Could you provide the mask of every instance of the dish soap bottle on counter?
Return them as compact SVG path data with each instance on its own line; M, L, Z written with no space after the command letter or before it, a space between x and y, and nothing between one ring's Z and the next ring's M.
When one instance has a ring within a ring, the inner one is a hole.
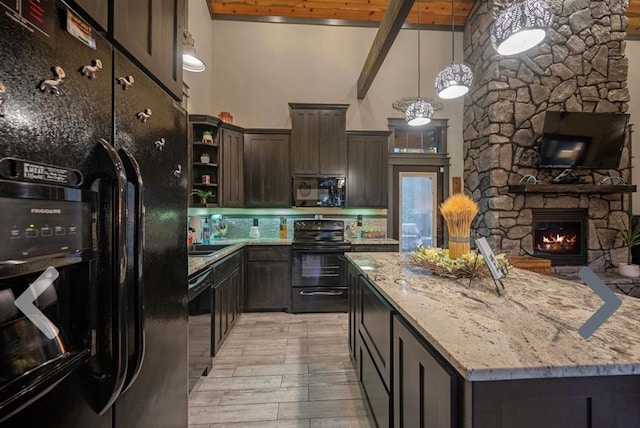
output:
M210 226L208 217L205 217L204 222L202 229L203 239L203 244L206 245L210 244L211 230L211 226Z
M252 226L249 233L249 237L252 239L259 239L260 235L260 232L258 226L258 218L254 218L253 221L253 228Z
M280 218L279 239L287 239L287 224L285 216Z

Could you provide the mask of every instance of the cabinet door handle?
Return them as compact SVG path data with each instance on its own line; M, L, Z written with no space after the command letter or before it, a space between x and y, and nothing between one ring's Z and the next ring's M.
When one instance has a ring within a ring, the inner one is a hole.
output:
M342 291L306 291L302 290L299 294L303 296L312 296L316 295L333 296L340 296L344 294L344 292Z

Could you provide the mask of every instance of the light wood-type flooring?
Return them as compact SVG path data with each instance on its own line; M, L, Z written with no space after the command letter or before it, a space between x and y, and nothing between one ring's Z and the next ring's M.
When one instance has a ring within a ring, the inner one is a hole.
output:
M310 428L349 427L367 428L372 426L367 418L364 401L348 352L347 333L348 321L347 314L243 313L213 362L213 368L209 376L201 378L190 395L189 412L189 428L252 427Z

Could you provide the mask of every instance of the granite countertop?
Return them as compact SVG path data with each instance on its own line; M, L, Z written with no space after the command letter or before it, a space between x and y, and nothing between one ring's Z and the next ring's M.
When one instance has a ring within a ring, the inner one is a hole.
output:
M265 238L261 239L228 239L211 241L211 245L229 245L226 247L217 251L212 256L188 256L188 274L189 276L220 260L230 254L246 246L252 245L291 245L291 240L272 238Z
M503 281L505 288L502 297L497 296L493 282L490 278L475 279L469 288L469 280L456 280L430 275L427 270L407 264L408 256L401 253L369 253L346 254L398 312L467 380L480 381L538 378L599 376L640 374L640 299L622 296L622 305L587 341L579 335L578 330L603 303L588 287L573 282L520 269L512 269Z

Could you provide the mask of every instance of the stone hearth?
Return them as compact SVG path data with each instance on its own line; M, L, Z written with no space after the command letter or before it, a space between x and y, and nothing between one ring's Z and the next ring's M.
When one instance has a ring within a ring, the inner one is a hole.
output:
M548 0L554 15L554 22L542 44L522 54L507 57L498 55L491 45L489 38L490 27L499 13L514 2L491 0L486 2L476 2L465 27L464 44L465 61L474 70L474 87L465 99L464 118L464 172L465 190L479 203L479 215L474 226L481 235L487 237L495 250L533 253L532 222L532 209L553 208L581 208L587 210L587 264L595 271L602 272L608 265L626 260L626 250L616 236L615 219L625 217L629 207L629 194L531 193L513 193L507 186L517 184L526 175L532 175L548 184L561 170L537 170L537 149L546 110L597 112L627 112L629 97L627 85L628 61L625 55L626 4L620 1ZM608 176L621 176L629 181L629 138L622 154L620 168L613 170L583 170L575 172L588 184L594 184Z

